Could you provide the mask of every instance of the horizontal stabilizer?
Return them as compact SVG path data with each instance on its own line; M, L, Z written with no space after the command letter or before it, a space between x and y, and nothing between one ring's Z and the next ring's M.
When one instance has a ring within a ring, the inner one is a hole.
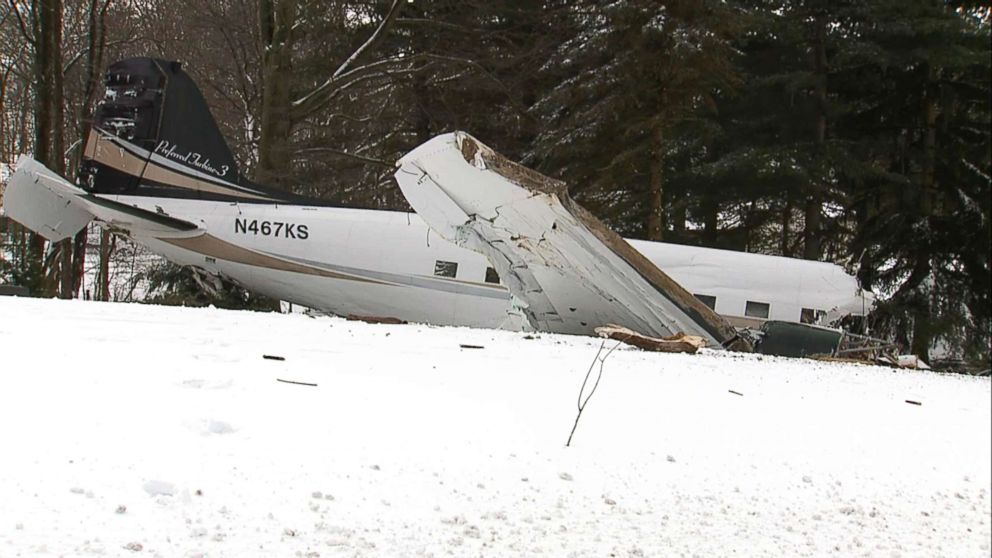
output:
M14 173L8 180L3 200L5 215L52 241L58 241L74 235L90 221L95 219L103 224L138 236L179 237L197 234L198 228L195 224L163 214L156 213L90 194L72 184L30 157L23 155L19 159Z
M39 163L29 157L22 155L18 161L15 172L8 180L4 195L4 209L5 215L52 241L58 241L72 236L84 227L93 217L76 196L85 193Z
M565 333L593 334L595 327L613 323L659 338L680 333L699 336L715 347L732 345L747 350L747 343L736 338L736 331L721 317L699 301L568 196L565 184L508 160L466 133L456 132L435 137L398 160L396 178L408 202L431 227L448 240L486 255L509 290L528 307L524 310L535 329Z

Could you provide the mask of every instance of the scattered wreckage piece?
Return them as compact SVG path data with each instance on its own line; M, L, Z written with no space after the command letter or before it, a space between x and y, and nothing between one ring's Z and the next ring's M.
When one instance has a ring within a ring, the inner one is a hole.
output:
M595 333L601 337L612 339L649 351L659 352L695 354L699 349L706 347L706 341L701 337L679 333L672 336L660 338L650 337L621 326L610 324L609 325L595 328Z
M874 365L879 364L899 368L929 370L930 366L915 355L900 355L896 344L880 339L823 326L772 320L764 323L759 333L759 337L755 344L756 351L763 354L799 358L806 357L825 361L855 363Z
M916 355L908 354L899 355L895 354L886 354L876 358L876 362L889 365L894 367L918 370L931 370L930 366Z
M857 334L842 330L837 349L832 356L838 358L855 359L861 362L878 365L878 364L898 368L922 370L931 370L930 366L916 355L908 354L900 354L900 347L895 343L885 340Z
M279 378L275 378L277 382L285 383L289 384L306 386L311 387L318 387L318 383L305 382L293 380L288 380Z
M398 325L408 324L408 322L399 318L387 316L368 316L352 314L348 314L345 318L349 321L361 321L366 323L375 324Z
M602 324L616 323L651 336L665 337L680 333L701 337L712 347L751 351L751 345L725 320L666 275L619 236L569 197L564 183L508 160L466 133L456 132L435 137L398 160L395 177L406 199L429 226L447 240L485 255L517 300L532 327L540 331L590 335Z
M815 325L773 320L769 320L762 324L759 340L756 344L756 351L762 354L797 358L804 357L812 357L817 355L836 356L844 335L842 330Z

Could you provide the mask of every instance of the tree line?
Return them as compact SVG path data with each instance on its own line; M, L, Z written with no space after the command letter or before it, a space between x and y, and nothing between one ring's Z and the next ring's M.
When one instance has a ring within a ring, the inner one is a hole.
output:
M952 0L487 0L5 0L0 27L0 161L11 164L19 153L29 153L53 169L72 177L106 64L131 55L178 59L200 85L245 174L263 183L345 204L387 209L408 208L391 178L397 157L438 133L464 129L509 157L568 183L571 194L620 233L632 237L836 262L846 267L883 299L871 316L869 330L929 359L931 352L988 362L990 346L990 113L990 8L987 3ZM14 223L1 221L0 281L27 283L38 292L78 295L86 233L53 249ZM104 233L101 253L108 253L114 240Z

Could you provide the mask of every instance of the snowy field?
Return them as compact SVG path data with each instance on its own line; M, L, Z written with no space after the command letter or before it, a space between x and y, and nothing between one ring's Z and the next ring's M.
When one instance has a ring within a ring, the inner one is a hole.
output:
M608 357L602 382L582 418L571 448L563 447L574 420L577 391L600 342L595 339L420 326L369 325L330 318L135 305L0 297L0 556L323 557L352 556L962 556L989 557L992 402L989 379L733 354L663 355L623 347Z

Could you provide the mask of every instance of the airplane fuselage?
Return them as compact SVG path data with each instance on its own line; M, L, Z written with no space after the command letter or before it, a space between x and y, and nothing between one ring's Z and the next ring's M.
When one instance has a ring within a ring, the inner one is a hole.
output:
M184 239L135 236L135 240L171 261L223 276L249 289L268 296L340 315L399 319L409 321L479 327L521 329L520 315L511 310L511 294L490 276L490 282L486 282L488 263L483 256L456 246L438 237L413 213L312 206L205 201L135 196L101 196L151 211L163 213L197 224L207 235Z
M135 240L169 260L220 275L258 293L338 315L398 319L415 322L519 330L528 328L527 322L484 256L446 241L431 230L416 213L301 205L207 201L143 196L99 196L194 223L208 234L186 239L133 235ZM765 319L801 321L804 309L824 312L840 306L854 312L856 281L832 264L661 243L631 240L633 246L695 295L712 302L717 312L742 324L754 325ZM755 307L768 311L763 315L754 315Z
M728 322L727 316L754 324L766 319L797 321L836 309L846 312L857 310L857 283L833 264L638 241L626 242L570 198L564 184L506 159L465 132L441 133L397 160L396 184L419 214L344 208L251 181L241 172L199 89L178 62L140 57L117 61L107 69L104 99L97 105L75 184L25 156L7 185L10 216L54 242L70 237L92 220L121 232L172 261L223 276L261 294L337 314L438 324L592 334L596 326L614 323L654 336L695 335L713 346L749 351L751 347Z

